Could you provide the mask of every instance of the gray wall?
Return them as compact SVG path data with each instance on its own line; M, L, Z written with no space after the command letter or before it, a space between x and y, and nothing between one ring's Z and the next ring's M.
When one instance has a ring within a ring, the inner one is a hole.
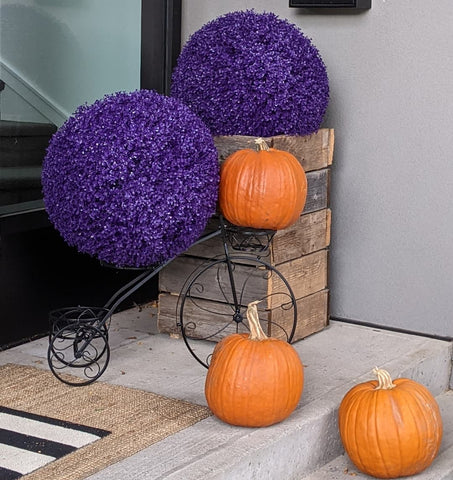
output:
M332 184L331 206L333 211L332 240L330 263L331 315L426 333L453 336L453 256L451 249L453 233L452 168L453 136L453 10L451 0L374 0L372 9L360 14L328 14L288 8L288 0L184 0L183 5L183 40L211 19L229 11L253 8L257 11L272 11L298 25L319 49L328 69L331 89L331 100L324 126L335 128L336 140Z

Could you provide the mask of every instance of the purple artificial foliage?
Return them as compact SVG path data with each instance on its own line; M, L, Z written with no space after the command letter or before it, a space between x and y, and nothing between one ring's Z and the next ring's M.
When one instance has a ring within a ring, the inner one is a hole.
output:
M142 267L161 263L186 250L202 233L209 218L215 211L218 192L219 170L217 152L210 132L201 120L177 99L169 98L152 91L141 90L129 93L121 92L107 96L91 105L82 105L54 135L49 145L43 167L42 181L45 204L50 220L68 244L107 263L122 267Z
M172 77L171 95L188 105L205 123L213 135L236 135L269 136L281 134L308 135L319 129L328 104L329 90L326 68L317 50L306 36L294 25L272 13L257 13L251 10L228 13L208 23L192 35L182 50Z

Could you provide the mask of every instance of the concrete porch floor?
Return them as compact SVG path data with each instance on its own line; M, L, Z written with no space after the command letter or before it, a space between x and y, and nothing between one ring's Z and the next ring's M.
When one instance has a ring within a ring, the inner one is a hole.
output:
M359 475L344 456L337 429L337 408L344 394L355 384L372 378L371 371L375 365L389 370L394 377L409 377L426 385L439 400L443 416L445 433L441 452L430 468L415 478L419 480L453 479L453 394L451 390L452 343L421 337L335 322L331 322L328 328L294 344L305 366L305 384L301 401L295 412L283 423L262 429L248 429L229 426L212 416L148 448L89 477L89 480L106 480L179 479L183 480L208 479L335 480L348 477L347 472L358 479L372 478ZM182 341L157 332L155 307L147 307L134 309L115 315L110 328L111 357L109 366L100 381L149 391L199 404L205 405L204 386L206 371L190 354ZM4 351L0 352L0 364L13 363L36 366L47 369L47 337ZM211 343L199 347L211 351Z

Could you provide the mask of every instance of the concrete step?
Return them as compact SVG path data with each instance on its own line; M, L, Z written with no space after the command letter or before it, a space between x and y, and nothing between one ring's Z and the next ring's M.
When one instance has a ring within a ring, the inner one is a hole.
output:
M57 128L51 124L47 124L24 122L19 122L0 120L0 167L18 167L41 166L46 152L46 149L53 134L56 132Z
M301 480L339 457L343 452L337 425L338 406L345 393L355 384L372 378L371 370L376 366L387 369L394 377L405 376L425 384L435 396L441 396L449 387L451 368L452 345L448 342L336 322L332 322L328 328L294 344L305 366L305 385L300 405L289 418L277 425L260 429L239 428L224 424L212 416L148 448L89 477L89 480L107 480L119 478L126 480L160 479L177 480L237 480ZM114 318L110 330L111 362L101 380L107 382L150 391L199 404L205 404L204 389L206 370L191 357L183 342L155 332L148 322L123 314ZM45 355L47 344L46 338L0 353L0 363L12 362L46 366ZM199 352L205 354L212 350L212 343L199 344ZM451 436L453 429L450 422L446 427L446 437Z
M50 123L43 123L27 122L3 120L0 120L0 137L19 137L23 136L28 137L37 137L44 136L49 137L56 132L57 128L56 126Z
M158 478L191 480L200 479L255 479L284 480L299 479L331 461L343 452L337 428L337 412L339 404L345 393L355 384L370 378L372 368L377 365L390 371L395 377L407 376L423 383L437 396L449 387L452 353L451 344L447 342L340 323L332 322L329 328L294 345L305 365L305 388L300 406L286 421L268 428L250 429L228 426L212 417L139 453L133 457L91 477L89 480ZM199 367L180 360L175 348L183 348L180 341L173 340L173 349L170 355L162 343L163 337L159 336L161 342L149 344L156 356L166 358L164 371L156 371L147 378L154 391L199 403L205 403L203 392L205 372L197 373ZM111 380L132 385L144 384L143 374L132 373L129 382L124 378L133 367L131 362L134 355L130 352L120 360L125 374L120 379L111 369L106 374Z
M444 433L440 451L430 467L417 475L413 476L405 477L406 479L427 480L453 480L453 391L451 390L438 396L437 399L441 412L444 428ZM375 478L362 473L355 467L349 459L346 454L342 454L312 474L304 477L300 480L344 480L348 478L353 478L356 480L371 480Z
M32 166L0 167L0 189L15 189L36 188L41 186L41 177L42 167L40 166Z

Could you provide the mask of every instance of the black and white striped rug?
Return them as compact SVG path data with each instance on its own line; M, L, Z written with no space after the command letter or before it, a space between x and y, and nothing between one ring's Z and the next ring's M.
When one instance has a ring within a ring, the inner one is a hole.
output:
M51 418L0 406L0 480L16 480L29 473L88 444L92 443L109 434L109 431L75 424Z

